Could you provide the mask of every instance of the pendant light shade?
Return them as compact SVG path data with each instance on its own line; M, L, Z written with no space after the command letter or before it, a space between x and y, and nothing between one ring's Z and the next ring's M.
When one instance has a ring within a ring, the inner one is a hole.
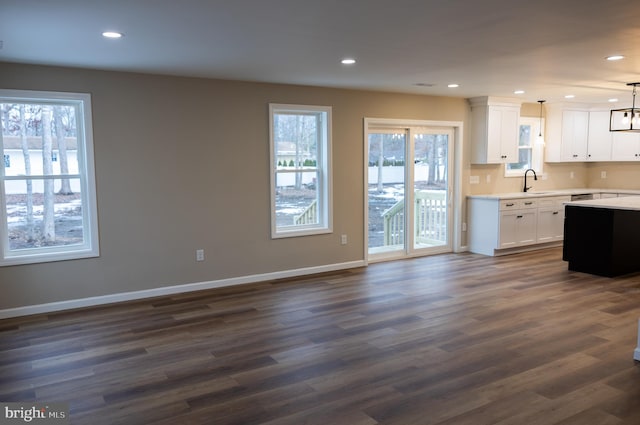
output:
M544 146L545 143L544 138L542 134L542 107L545 100L537 100L540 104L539 125L539 133L536 139L536 145L540 146Z
M614 109L610 111L610 122L609 131L621 131L640 132L640 108L635 107L636 88L640 83L639 81L635 83L627 83L628 86L633 86L632 97L632 107L630 108Z

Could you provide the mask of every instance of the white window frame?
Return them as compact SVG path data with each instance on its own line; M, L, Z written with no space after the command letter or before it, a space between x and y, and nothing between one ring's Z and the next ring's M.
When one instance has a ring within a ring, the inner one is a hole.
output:
M271 203L271 238L281 238L333 233L332 188L331 148L332 142L332 107L326 106L279 104L271 103L269 108L270 156L270 181ZM307 167L300 169L288 170L279 170L277 166L274 120L274 116L280 113L319 114L322 118L323 130L318 139L316 167L311 169ZM276 182L278 173L295 172L307 172L316 170L318 174L317 186L318 218L318 224L293 225L284 227L277 227L276 216Z
M91 101L90 95L85 93L70 93L39 91L9 90L0 90L0 103L20 103L65 104L76 105L77 116L76 121L78 137L78 174L58 175L51 177L34 175L31 180L64 177L80 179L83 220L83 243L70 245L30 248L15 250L9 250L8 225L5 191L5 181L14 180L25 180L25 176L5 176L4 167L0 167L0 239L0 266L5 266L49 262L95 257L99 256L99 246L93 140ZM2 131L0 131L0 152L4 152Z
M543 174L544 144L537 143L537 134L544 134L545 124L545 120L535 117L520 117L519 122L519 128L523 125L527 125L531 126L531 147L532 153L531 166L540 178ZM504 173L505 177L522 177L527 169L520 169L510 170L507 163L504 168ZM518 151L521 149L518 142ZM541 126L543 130L539 130Z

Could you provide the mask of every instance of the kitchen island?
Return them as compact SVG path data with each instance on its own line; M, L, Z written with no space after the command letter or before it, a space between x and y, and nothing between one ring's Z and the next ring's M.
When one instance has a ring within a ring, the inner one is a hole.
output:
M568 261L569 270L584 272L604 276L611 277L640 271L640 196L623 197L572 202L565 205L564 237L563 246L563 260Z

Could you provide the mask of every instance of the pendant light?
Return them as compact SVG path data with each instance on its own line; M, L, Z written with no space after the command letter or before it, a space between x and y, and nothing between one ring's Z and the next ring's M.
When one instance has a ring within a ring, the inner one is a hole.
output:
M609 131L616 131L640 132L640 108L635 108L636 87L640 85L639 81L634 83L627 83L627 86L633 86L632 95L632 107L630 108L614 109L610 111L610 120Z
M543 104L546 100L538 100L538 103L540 103L539 125L539 133L536 139L536 145L540 146L544 146L545 143L544 138L542 134L542 110Z

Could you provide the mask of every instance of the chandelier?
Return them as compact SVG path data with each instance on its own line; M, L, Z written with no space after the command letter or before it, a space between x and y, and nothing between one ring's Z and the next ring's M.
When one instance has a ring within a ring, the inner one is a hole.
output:
M630 108L614 109L610 111L610 120L609 131L623 131L640 132L640 108L635 108L636 87L640 85L639 81L634 83L627 83L628 86L633 86L632 97L632 107Z

